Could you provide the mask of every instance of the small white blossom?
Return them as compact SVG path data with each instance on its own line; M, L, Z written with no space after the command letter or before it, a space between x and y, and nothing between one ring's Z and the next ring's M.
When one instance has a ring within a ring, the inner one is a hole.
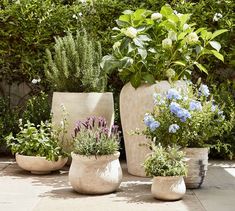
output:
M39 78L37 79L33 79L31 82L34 84L40 83L41 81L41 79Z
M158 13L154 13L151 15L151 19L154 20L161 20L162 18L162 14Z
M165 38L167 39L162 40L162 47L165 49L171 48L172 46L172 40L169 38Z
M213 21L216 22L224 16L220 13L215 13L214 18L213 16Z
M75 14L73 14L72 18L77 19L78 19L77 15Z
M188 29L189 27L189 25L188 24L184 24L183 27L183 29L184 31Z
M79 12L78 16L79 15L81 17L83 15L82 12Z
M195 32L190 32L192 33L188 34L186 40L187 38L187 43L190 44L195 44L199 39L199 38Z
M134 27L128 27L124 32L124 34L128 37L132 38L132 39L136 37L138 32L137 31Z

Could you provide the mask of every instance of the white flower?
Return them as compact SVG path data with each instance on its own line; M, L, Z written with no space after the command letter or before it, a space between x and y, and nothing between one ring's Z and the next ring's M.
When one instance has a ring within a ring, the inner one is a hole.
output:
M41 79L39 78L37 80L39 84L41 81Z
M75 15L77 14L73 14L72 18L77 19L79 18Z
M169 38L165 38L167 39L162 40L162 47L165 49L171 48L172 46L172 40Z
M120 47L121 43L122 42L118 41L114 43L113 48L115 49L119 47Z
M82 12L79 12L78 16L79 15L81 17L83 15Z
M132 38L132 39L136 37L138 32L137 31L134 27L128 27L124 32L124 34L128 37Z
M184 24L183 27L183 31L187 30L189 27L189 25L188 24Z
M169 31L168 36L168 38L174 41L177 40L177 34L173 31Z
M31 82L34 84L37 84L38 82L38 80L37 79L33 79Z
M195 44L199 39L196 33L195 32L191 32L191 33L187 35L186 39L187 39L188 44Z
M161 20L162 18L162 14L158 13L154 13L151 15L151 19L154 20Z
M173 13L179 17L180 17L184 14L179 13L179 12L175 10L172 12L175 12Z
M213 16L213 21L216 22L224 16L220 13L215 13L214 18Z

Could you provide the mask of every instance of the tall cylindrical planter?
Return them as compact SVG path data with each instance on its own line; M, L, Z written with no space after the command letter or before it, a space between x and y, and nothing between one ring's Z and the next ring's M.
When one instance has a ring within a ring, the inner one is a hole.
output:
M145 144L149 142L144 136L136 135L130 135L130 132L136 130L138 127L141 131L145 128L143 121L145 113L152 112L154 104L153 103L153 95L155 92L160 93L165 93L172 87L168 81L160 81L155 84L151 85L142 85L136 89L132 87L130 83L126 84L123 88L120 95L120 107L121 121L124 137L125 148L126 154L128 171L130 174L143 177L146 176L144 169L142 165L143 164L147 154L151 152ZM181 81L175 81L175 87L185 87L185 83Z
M168 201L181 199L184 195L186 191L185 183L183 177L184 176L167 176L165 177L163 176L153 177L153 183L151 187L151 191L153 195L156 199L165 200L170 200Z
M196 188L200 188L203 182L204 182L204 178L205 178L208 166L208 148L185 148L184 151L186 154L186 162L188 166L188 170L187 177L185 177L185 179L186 187L191 189Z
M63 140L66 140L63 145L68 152L72 152L71 144L72 136L74 135L74 131L75 125L78 120L83 120L90 116L100 116L104 117L107 121L109 127L113 126L114 120L114 108L113 95L111 92L101 93L76 93L58 92L54 92L52 102L52 123L55 125L60 125L63 117L63 114L61 106L62 105L64 106L68 114L67 119L68 124L67 129L67 133Z
M80 193L85 194L102 194L109 193L113 192L118 189L122 179L122 171L119 160L120 153L118 152L112 155L92 156L85 156L72 153L72 163L70 167L69 174L69 180L74 190Z

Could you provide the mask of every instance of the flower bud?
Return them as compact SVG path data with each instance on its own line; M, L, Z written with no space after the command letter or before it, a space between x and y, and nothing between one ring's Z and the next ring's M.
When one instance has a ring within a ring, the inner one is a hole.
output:
M124 32L124 34L128 37L132 38L132 39L136 37L138 32L137 31L134 27L128 27Z
M151 15L151 19L154 20L161 20L162 18L162 14L158 13L154 13Z
M162 47L165 49L171 48L172 46L172 40L169 38L167 38L163 40L162 43Z
M199 39L196 33L195 32L191 32L193 33L188 34L186 38L187 43L190 44L196 44L194 43L198 42Z

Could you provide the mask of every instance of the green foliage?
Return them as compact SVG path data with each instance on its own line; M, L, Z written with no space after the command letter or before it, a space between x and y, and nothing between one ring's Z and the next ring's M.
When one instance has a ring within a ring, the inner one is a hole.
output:
M58 160L59 156L66 156L66 154L62 149L59 142L58 138L60 134L60 130L56 130L52 128L52 124L48 122L41 122L40 125L36 126L28 121L25 125L22 125L22 124L21 120L19 125L20 129L20 132L14 137L12 133L8 136L6 138L7 144L10 148L13 154L14 153L18 153L22 155L31 156L35 156L46 157L47 160L51 160L53 161Z
M209 93L207 86L201 85L199 89L197 87L188 85L187 90L182 91L182 94L175 89L170 89L166 95L155 94L155 104L154 111L150 114L146 114L144 121L147 126L146 130L143 133L149 138L157 144L160 143L164 146L175 144L185 147L206 147L218 145L215 141L213 142L209 141L210 138L217 137L216 140L223 135L230 132L234 125L234 111L230 113L231 118L225 118L224 114L220 107L216 105L212 98L208 99Z
M110 132L105 119L100 117L98 118L93 117L89 117L88 119L83 122L78 122L75 129L74 148L74 152L77 154L88 156L93 155L109 155L113 154L119 150L119 133L118 128L117 126L113 126L111 132Z
M213 33L209 32L206 28L195 28L193 23L189 23L190 18L190 14L176 14L169 5L165 5L161 9L159 13L144 9L139 9L135 11L128 10L124 11L117 21L119 28L115 27L113 30L118 31L116 36L116 41L113 46L113 54L103 57L102 66L106 71L118 69L119 75L124 82L130 82L136 89L143 82L154 83L156 79L161 80L167 78L177 80L183 77L189 78L194 67L207 74L208 70L201 63L203 58L212 55L218 59L224 61L223 55L219 53L221 47L220 43L213 40L218 36L228 30L218 30Z
M50 114L51 107L49 102L48 95L41 91L39 94L34 96L27 101L26 104L25 108L22 115L22 119L23 123L26 123L28 121L34 124L34 125L38 125L42 122L45 122L46 120L50 120L51 117Z
M168 146L167 148L164 148L160 145L156 146L153 146L153 151L145 161L144 164L145 171L148 177L149 176L185 176L187 171L186 164L184 161L184 158L185 154L181 151L180 151L179 147L172 147Z
M47 49L47 63L45 66L45 73L47 77L51 82L54 86L57 91L84 92L102 92L106 87L106 75L101 71L100 64L101 59L102 55L101 50L101 46L99 42L91 41L88 37L86 32L81 33L77 31L75 39L72 34L68 33L66 37L60 38L61 37L55 38L54 55L52 55L51 51Z

